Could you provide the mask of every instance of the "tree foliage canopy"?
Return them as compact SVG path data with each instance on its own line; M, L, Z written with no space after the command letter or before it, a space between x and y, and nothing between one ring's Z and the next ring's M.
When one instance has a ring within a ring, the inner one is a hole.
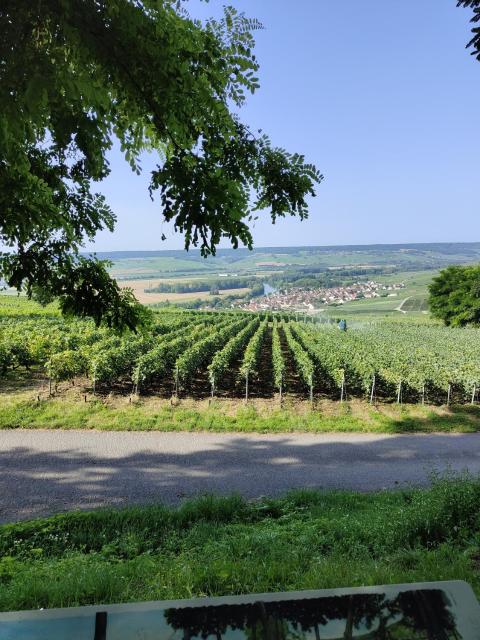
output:
M92 186L110 173L107 155L116 138L133 171L140 172L140 155L147 150L158 152L158 165L151 175L150 193L153 198L158 192L164 218L185 235L185 247L199 246L203 255L213 254L222 237L228 237L235 248L240 243L253 246L249 226L258 210L269 209L273 220L289 215L307 217L307 197L315 195L314 188L323 176L301 156L272 146L266 135L253 135L234 112L258 86L253 31L262 26L227 6L222 20L203 23L191 19L180 1L160 0L3 0L0 9L0 244L8 248L0 256L0 277L12 286L43 298L58 296L63 311L92 316L113 326L136 326L139 310L132 293L121 289L108 276L104 262L80 256L81 246L101 229L114 230L115 217L105 200Z
M480 266L451 266L441 271L439 275L435 278L429 288L430 292L429 304L432 315L444 321L446 325L455 326L464 326L470 324L480 324Z
M473 25L472 30L473 37L472 38L467 45L467 48L473 47L472 53L480 62L480 0L457 0L457 6L459 7L470 8L474 10L474 14L471 20Z
M441 271L439 275L435 278L430 286L430 294L429 303L432 314L436 317L443 320L446 325L457 326L464 326L470 324L480 324L480 266L452 266ZM472 30L473 38L467 43L467 48L472 48L472 53L480 62L480 25L480 4L480 0L457 0L457 7L471 8L475 12L471 20L473 25Z

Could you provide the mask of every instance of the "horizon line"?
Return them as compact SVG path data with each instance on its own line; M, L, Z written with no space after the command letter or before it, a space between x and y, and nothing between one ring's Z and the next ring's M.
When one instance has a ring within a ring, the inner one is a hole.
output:
M413 247L437 245L473 245L480 244L480 241L450 241L428 242L396 243L373 243L318 245L270 245L254 246L250 249L244 246L236 248L232 247L221 247L217 248L217 254L223 251L244 251L250 253L260 250L269 249L343 249L363 247L363 248L384 247ZM177 249L128 249L100 250L82 251L80 255L90 255L124 253L144 253L148 254L163 253L183 253L185 254L200 253L200 249L194 247L187 250L183 248ZM217 257L214 255L209 255L206 259Z

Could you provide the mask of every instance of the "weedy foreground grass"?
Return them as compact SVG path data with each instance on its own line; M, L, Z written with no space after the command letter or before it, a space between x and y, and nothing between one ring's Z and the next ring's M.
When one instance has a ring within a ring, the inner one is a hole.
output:
M73 513L0 527L0 610L9 610L229 594L300 589L308 589L431 580L465 579L480 596L480 481L467 476L436 477L430 489L375 493L297 491L280 498L249 502L237 496L223 498L208 496L185 502L178 509L159 506Z
M31 391L2 392L0 396L0 429L92 429L110 431L154 431L283 433L294 432L364 432L383 433L480 432L480 407L468 405L444 407L413 405L380 404L373 406L358 400L343 403L326 400L317 400L312 408L309 402L287 399L280 408L278 400L254 399L246 405L243 400L222 398L210 402L206 400L183 399L177 402L155 397L140 397L130 402L129 396L111 395L102 397L82 394L73 389L58 396L38 401Z

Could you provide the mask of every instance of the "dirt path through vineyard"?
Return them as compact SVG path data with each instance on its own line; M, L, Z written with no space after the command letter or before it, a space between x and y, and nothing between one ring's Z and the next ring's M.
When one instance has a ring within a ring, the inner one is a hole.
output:
M294 361L286 340L283 328L280 328L279 334L285 365L285 394L294 394L300 397L306 397L308 393L298 375Z
M263 341L258 370L258 377L251 382L250 389L250 396L253 398L268 398L272 397L274 393L273 382L272 345L272 326L270 324L267 330Z

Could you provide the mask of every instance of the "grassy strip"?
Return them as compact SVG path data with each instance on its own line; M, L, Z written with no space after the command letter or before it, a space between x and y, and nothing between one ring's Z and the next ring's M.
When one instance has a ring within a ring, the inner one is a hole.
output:
M282 498L248 502L237 496L226 498L206 497L187 502L177 509L160 506L68 514L0 527L0 610L8 610L255 592L431 580L466 579L480 595L478 564L480 536L480 481L459 476L435 480L431 489L361 495L350 492L331 492L297 491Z
M462 406L448 408L424 407L417 405L382 405L376 408L359 401L348 403L321 402L312 410L307 402L297 404L280 409L275 402L253 402L246 407L242 401L217 400L210 405L205 401L184 400L177 406L172 406L169 401L146 398L130 404L124 397L113 402L108 401L75 399L60 397L38 402L26 393L3 394L0 409L0 429L26 428L69 429L90 429L114 431L186 431L283 433L292 432L366 432L389 433L434 432L480 432L480 407Z

